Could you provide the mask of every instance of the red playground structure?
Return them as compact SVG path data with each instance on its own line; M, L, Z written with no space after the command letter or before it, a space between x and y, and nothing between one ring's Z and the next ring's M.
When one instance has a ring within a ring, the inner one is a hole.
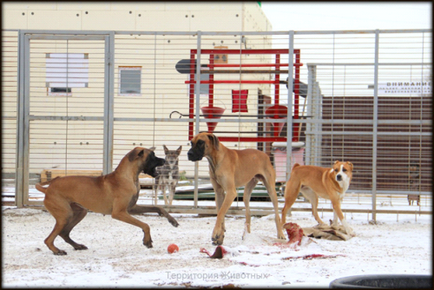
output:
M206 67L206 70L201 70L201 74L209 74L209 80L201 80L200 84L209 84L208 99L208 105L201 108L204 117L208 119L218 119L222 117L225 109L214 105L214 86L218 84L269 84L274 85L274 105L266 109L264 115L259 117L264 117L278 120L287 119L288 108L280 104L280 86L282 83L280 79L280 74L291 73L289 70L282 70L282 67L288 67L289 63L281 63L281 54L289 54L289 49L201 49L201 55L209 55L209 63L200 67ZM264 54L275 55L273 63L241 64L215 63L215 55L239 55L241 54L258 55ZM269 136L243 137L219 136L220 141L249 142L286 142L288 138L279 135L285 123L281 122L273 123L273 133ZM293 89L294 96L293 111L293 119L299 119L299 112L300 68L303 64L300 61L300 49L294 49L295 60L293 64L294 68ZM190 78L184 83L189 84L189 118L192 119L195 117L194 107L195 103L195 87L196 61L197 49L192 49L190 53ZM219 73L239 73L240 75L244 73L269 73L275 75L274 80L232 80L215 80L214 75ZM293 123L293 134L292 141L295 142L299 141L299 123ZM208 132L212 133L218 123L210 121L207 123L208 127ZM189 122L188 137L190 141L193 137L193 122ZM243 70L243 68L270 68L274 68L271 70ZM239 68L239 70L225 70L220 68ZM236 91L240 97L241 93Z

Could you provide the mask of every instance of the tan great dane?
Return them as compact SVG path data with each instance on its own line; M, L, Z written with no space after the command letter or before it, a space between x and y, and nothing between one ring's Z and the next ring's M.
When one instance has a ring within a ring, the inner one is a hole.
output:
M275 171L268 156L263 152L255 149L235 150L230 149L221 144L216 136L210 133L200 133L191 140L191 148L188 152L188 159L191 161L198 161L205 157L209 160L209 172L211 181L216 195L217 217L216 223L212 235L212 240L214 245L219 245L223 244L224 236L224 218L233 201L237 195L236 188L245 185L243 198L246 212L246 229L250 234L250 224L251 220L249 204L251 193L258 181L262 181L266 187L274 207L275 213L275 220L277 231L277 237L281 239L285 239L282 229L278 209L278 203L275 188Z
M42 184L36 184L36 188L45 194L44 205L57 221L50 235L45 239L45 243L55 255L66 255L67 253L54 246L54 240L59 235L76 250L85 250L87 247L72 240L69 235L71 231L86 215L88 210L104 214L111 214L112 218L140 227L144 233L143 244L149 248L153 247L149 225L129 215L147 212L156 212L166 217L173 226L178 226L178 222L163 209L155 206L142 206L136 205L140 188L138 175L142 172L155 177L155 167L164 165L164 159L156 157L153 151L154 147L150 149L136 147L123 157L115 171L107 175L95 177L83 176L72 176L58 177ZM49 184L48 189L41 186Z

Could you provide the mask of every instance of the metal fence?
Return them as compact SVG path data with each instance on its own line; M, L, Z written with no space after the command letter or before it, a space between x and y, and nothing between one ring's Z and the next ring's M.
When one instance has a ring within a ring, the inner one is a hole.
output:
M213 132L227 147L235 149L256 148L269 154L277 172L277 184L285 184L294 162L329 167L336 160L350 161L355 165L350 192L371 195L374 220L378 194L416 195L431 196L432 188L431 152L432 144L431 54L432 30L317 31L261 32L200 32L98 31L21 31L3 31L2 129L3 163L3 179L5 184L14 184L18 206L41 204L40 200L32 201L33 184L43 178L51 178L56 172L63 175L84 172L97 175L111 172L127 152L136 146L155 147L157 156L164 156L162 144L173 150L183 145L179 163L183 178L191 180L195 187L192 205L198 209L198 181L208 179L208 161L189 162L186 155L191 137L201 131Z

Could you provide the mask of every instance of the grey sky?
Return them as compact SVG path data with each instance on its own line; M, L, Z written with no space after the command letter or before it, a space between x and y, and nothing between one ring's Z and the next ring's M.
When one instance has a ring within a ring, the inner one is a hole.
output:
M261 3L263 11L271 23L274 31L301 30L361 30L384 29L427 29L432 28L432 2L419 2L415 1L411 2L312 2L308 1L302 2L270 2L266 1Z

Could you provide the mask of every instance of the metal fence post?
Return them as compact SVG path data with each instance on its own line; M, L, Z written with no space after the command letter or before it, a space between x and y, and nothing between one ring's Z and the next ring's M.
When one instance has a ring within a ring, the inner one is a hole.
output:
M293 77L294 63L294 31L289 31L289 41L288 70L288 77L287 81L288 93L288 98L287 105L288 103L287 118L287 148L286 153L287 151L286 166L286 180L288 180L290 175L291 170L292 158L292 147L293 125L293 81L294 75Z
M201 54L201 31L197 31L197 50L196 59L195 88L196 107L195 116L196 120L195 129L196 134L198 134L200 129L200 84ZM194 208L197 208L198 204L198 180L199 166L199 162L195 162L194 165L194 202Z
M308 116L312 116L312 110L314 102L313 93L314 88L316 80L315 77L315 68L317 67L308 64L308 89L306 98L308 99L307 114ZM306 133L305 156L305 165L309 165L313 164L312 157L313 141L316 139L312 135L314 124L310 122L306 122Z
M113 169L113 141L114 119L114 32L110 32L110 34L105 37L105 75L104 86L105 90L104 95L104 133L103 156L103 174L109 174Z
M15 191L15 202L17 207L23 207L24 185L24 179L28 179L24 177L24 148L25 144L24 135L25 126L24 123L25 109L24 109L26 100L25 95L25 83L24 79L25 75L25 61L28 59L25 55L26 52L25 45L26 40L22 31L19 31L18 42L18 58L17 77L18 77L17 84L17 117L16 156Z
M377 154L378 132L378 80L379 58L379 31L378 28L375 32L375 54L374 59L375 57L374 64L374 89L373 112L373 142L372 163L372 220L376 223L376 202L377 180Z

